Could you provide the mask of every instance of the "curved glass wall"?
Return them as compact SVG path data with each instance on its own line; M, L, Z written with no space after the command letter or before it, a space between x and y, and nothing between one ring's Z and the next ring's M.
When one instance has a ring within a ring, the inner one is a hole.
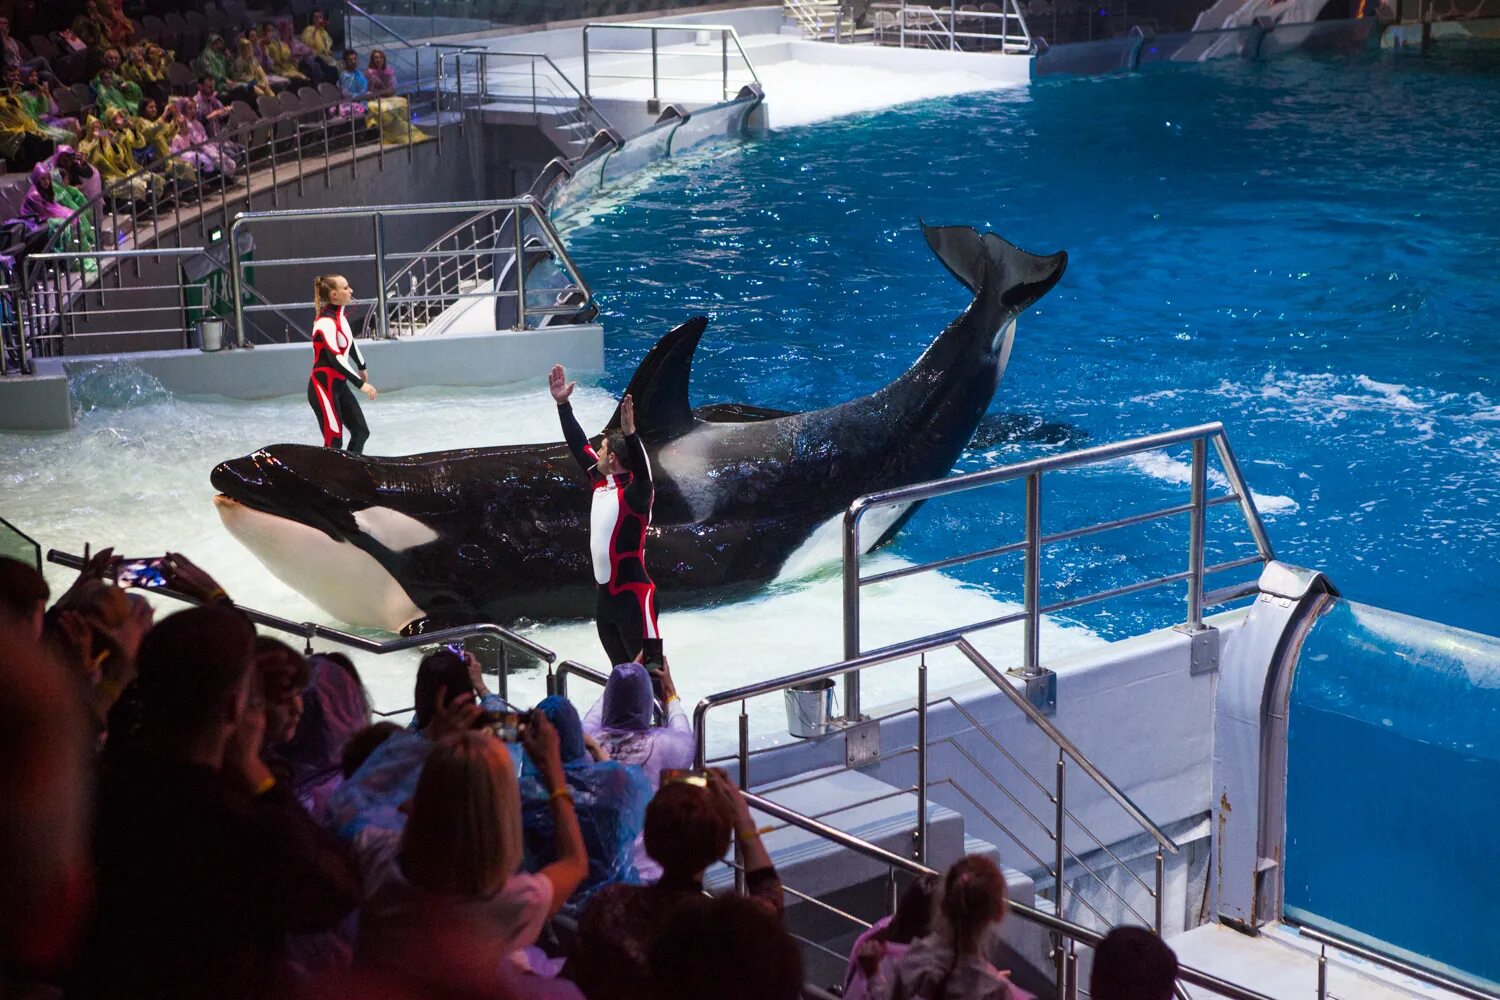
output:
M1288 918L1491 988L1500 983L1500 953L1494 919L1500 905L1500 640L1341 600L1316 622L1303 647L1292 688L1289 713L1284 910Z

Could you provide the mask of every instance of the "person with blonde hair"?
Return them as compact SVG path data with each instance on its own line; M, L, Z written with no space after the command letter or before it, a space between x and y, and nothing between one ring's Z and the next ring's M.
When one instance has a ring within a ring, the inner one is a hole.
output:
M399 969L435 949L452 933L463 934L476 967L498 978L525 969L521 950L535 942L548 918L555 915L587 873L588 859L560 755L557 734L545 717L533 711L523 724L521 738L530 759L539 763L550 787L557 859L534 874L519 871L523 855L521 798L514 763L504 744L488 731L469 729L462 715L451 719L455 733L438 741L426 758L401 832L367 826L354 841L366 882L356 947L357 965ZM471 698L464 706L470 724L479 715Z
M270 96L274 94L274 88L255 51L255 44L248 33L239 39L236 46L236 53L231 61L231 76L249 87L256 96Z
M349 430L348 451L361 455L369 432L360 405L351 390L357 388L372 401L377 398L377 389L367 381L366 363L345 317L345 309L353 300L353 292L343 275L329 274L315 278L315 306L317 313L313 328L314 361L308 385L308 400L318 420L325 447L342 448L345 425Z

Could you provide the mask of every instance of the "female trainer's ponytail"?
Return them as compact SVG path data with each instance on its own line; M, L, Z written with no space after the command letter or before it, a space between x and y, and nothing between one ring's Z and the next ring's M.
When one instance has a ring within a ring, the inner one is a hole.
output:
M328 274L315 277L315 287L314 298L316 315L321 315L324 309L331 304L331 295L335 287L335 282L340 276L336 274Z

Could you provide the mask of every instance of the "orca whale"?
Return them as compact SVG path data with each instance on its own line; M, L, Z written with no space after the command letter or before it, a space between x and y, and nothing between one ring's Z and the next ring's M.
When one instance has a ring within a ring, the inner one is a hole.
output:
M655 471L656 501L645 554L663 608L732 598L770 581L859 495L945 476L967 446L993 398L1013 344L1016 316L1055 286L1066 268L1067 254L1035 255L1017 248L991 232L922 225L925 241L974 298L903 375L869 395L823 409L795 413L738 403L691 407L688 390L691 361L708 320L695 317L664 336L649 352L630 381L638 429ZM276 576L348 624L414 632L456 624L591 616L596 598L588 545L590 490L563 442L380 458L297 444L276 444L217 466L211 476L222 521ZM896 511L872 536L872 547L910 511ZM618 426L618 409L604 430Z

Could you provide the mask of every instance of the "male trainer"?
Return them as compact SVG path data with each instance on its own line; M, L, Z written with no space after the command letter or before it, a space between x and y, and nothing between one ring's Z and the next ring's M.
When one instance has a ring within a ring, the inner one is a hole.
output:
M590 480L593 488L590 524L590 545L594 574L598 588L596 623L599 638L613 664L639 661L648 642L659 643L654 584L644 566L644 547L654 496L650 464L644 447L636 434L632 398L625 394L620 405L620 429L606 432L596 452L573 414L569 399L577 384L568 382L562 365L554 365L549 375L549 386L569 449Z

